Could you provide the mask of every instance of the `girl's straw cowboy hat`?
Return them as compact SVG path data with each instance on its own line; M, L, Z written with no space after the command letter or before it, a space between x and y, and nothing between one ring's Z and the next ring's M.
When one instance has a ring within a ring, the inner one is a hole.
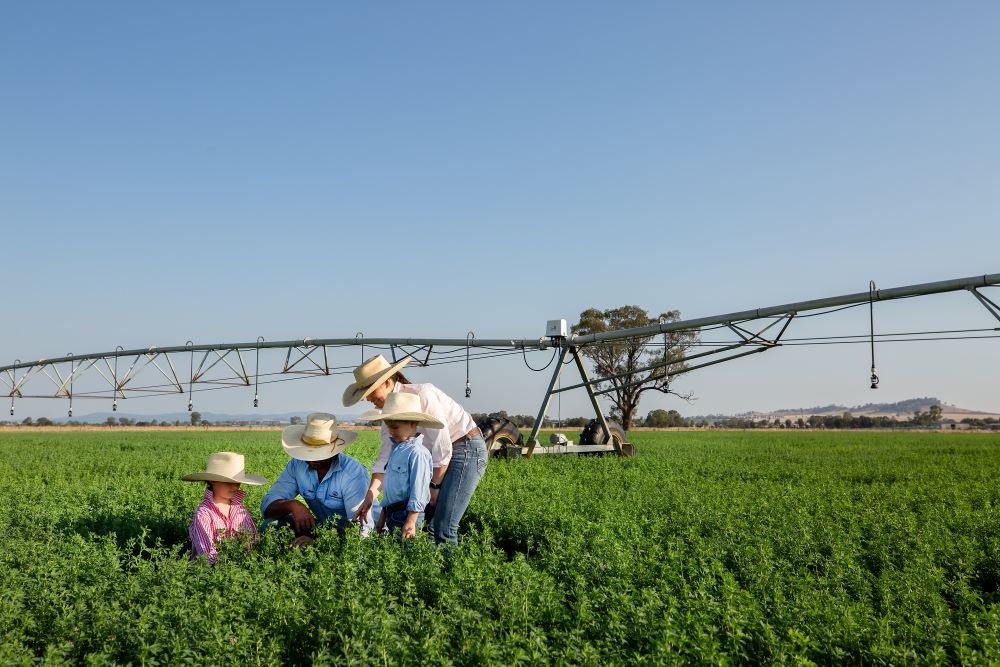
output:
M262 485L267 483L267 479L261 476L245 474L244 470L245 464L243 455L231 452L221 452L210 454L206 471L189 474L182 477L183 481L214 481L256 485Z
M355 404L365 397L378 386L397 372L412 359L408 356L391 366L383 356L379 354L366 360L358 367L354 371L355 382L347 387L343 396L343 406L349 407Z
M293 458L304 461L319 461L331 458L339 453L355 440L358 434L352 431L337 431L335 415L327 413L312 413L307 416L306 423L287 427L282 432L282 446L286 453Z
M425 428L440 429L444 427L443 423L432 415L420 411L421 406L419 396L415 394L398 392L387 395L383 410L371 410L362 414L358 419L362 421L369 421L386 420L420 422Z

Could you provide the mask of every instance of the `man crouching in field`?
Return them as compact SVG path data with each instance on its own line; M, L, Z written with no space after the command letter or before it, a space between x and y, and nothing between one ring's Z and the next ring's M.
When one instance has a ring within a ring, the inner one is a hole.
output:
M355 432L337 430L335 416L325 413L312 413L307 418L305 425L291 425L282 431L282 445L286 453L292 458L262 500L261 509L264 520L262 529L277 525L289 525L297 536L291 546L304 546L314 540L313 530L316 523L334 525L342 536L356 511L365 498L370 480L368 469L352 457L341 452L358 436ZM361 535L367 535L373 527L372 512L368 511L361 523ZM300 495L306 500L305 505L295 498Z

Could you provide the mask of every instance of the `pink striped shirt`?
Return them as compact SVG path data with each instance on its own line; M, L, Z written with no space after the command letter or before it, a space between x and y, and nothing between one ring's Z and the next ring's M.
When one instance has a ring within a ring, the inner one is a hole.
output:
M247 532L254 542L257 538L257 528L241 501L247 493L239 489L232 498L228 517L224 516L214 503L214 496L211 488L207 488L202 502L197 509L192 522L189 527L189 533L192 543L192 559L205 555L213 565L218 554L215 544L218 540L237 536L241 532Z

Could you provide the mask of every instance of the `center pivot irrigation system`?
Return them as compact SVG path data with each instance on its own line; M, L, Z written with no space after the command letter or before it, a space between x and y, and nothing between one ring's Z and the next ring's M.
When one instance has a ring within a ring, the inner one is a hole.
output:
M871 282L868 291L699 318L584 335L569 334L564 320L549 321L545 337L529 339L479 339L470 331L464 339L367 338L360 332L351 338L266 341L261 337L251 343L186 344L179 346L124 350L121 346L110 352L79 354L0 366L0 380L7 386L12 416L16 398L52 398L68 400L71 418L74 398L111 400L112 411L117 410L118 400L137 397L188 394L188 411L193 409L195 393L220 389L254 387L253 407L259 407L259 386L309 377L351 374L356 364L331 365L331 357L342 348L361 348L361 361L369 348L388 354L395 361L409 355L418 366L466 363L466 398L471 395L469 368L471 361L518 354L527 364L527 351L553 350L549 363L541 371L556 363L526 446L519 432L503 420L489 418L480 424L492 455L614 452L622 456L635 452L621 428L605 417L598 396L648 380L635 380L640 374L663 368L661 380L785 345L870 343L872 351L871 386L879 384L874 361L876 342L981 338L1000 338L1000 327L875 334L873 305L877 302L966 290L1000 323L1000 307L979 289L1000 285L1000 273L879 290ZM649 346L655 336L671 332L694 332L699 335L696 346L707 350L661 361L630 372L591 379L580 353L590 346L608 345L623 341L643 341ZM545 448L536 439L551 398L569 390L585 389L597 418L585 427L578 445L557 433ZM793 319L818 316L866 304L869 309L871 330L865 335L785 338ZM564 388L560 382L561 370L572 358L582 381ZM732 339L707 341L699 337L713 331L734 335ZM284 352L280 367L266 365L269 352L273 358L275 349ZM249 357L253 358L253 372L248 371ZM261 366L261 352L265 352L265 366Z

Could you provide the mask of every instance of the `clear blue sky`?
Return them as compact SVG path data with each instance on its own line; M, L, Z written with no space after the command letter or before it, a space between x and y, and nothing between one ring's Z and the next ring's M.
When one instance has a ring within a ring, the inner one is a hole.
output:
M676 308L687 318L864 290L870 278L885 287L1000 271L1000 227L1000 5L994 2L765 3L167 3L7 3L0 11L0 252L4 278L0 362L151 345L355 335L533 337L551 317L574 320L583 309L635 303L655 312ZM982 342L902 344L880 352L881 390L868 391L865 347L783 349L689 376L678 386L700 397L694 405L650 397L640 411L669 406L687 414L899 399L930 394L971 408L1000 410L996 387L1000 340ZM473 368L472 410L535 411L547 378L510 359ZM878 315L883 330L996 325L967 294L884 307ZM268 389L267 410L340 409L341 377ZM413 373L459 396L465 372L449 367ZM245 392L215 392L200 408L242 411L250 405ZM128 409L153 413L184 409L181 398L134 401ZM867 318L852 313L829 321L827 333L861 333ZM65 414L64 401L20 406L19 415ZM588 412L583 395L564 401L563 415Z

